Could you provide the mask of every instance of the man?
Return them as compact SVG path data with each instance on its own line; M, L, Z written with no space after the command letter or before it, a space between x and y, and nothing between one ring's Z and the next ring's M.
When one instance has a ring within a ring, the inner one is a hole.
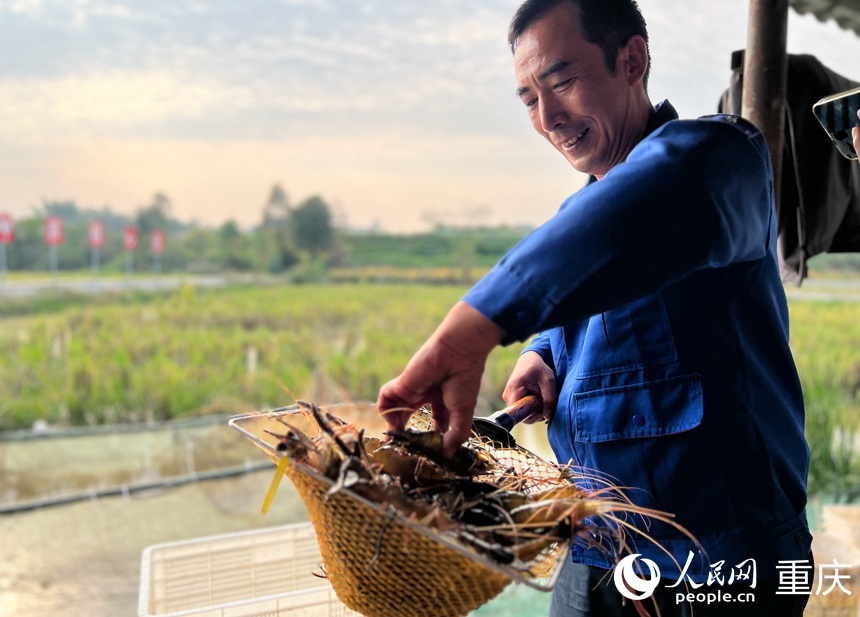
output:
M856 126L852 128L852 132L853 146L856 153L860 153L860 126ZM858 120L860 120L860 110L858 110Z
M667 101L653 108L646 89L650 63L646 25L634 0L527 0L516 13L509 30L519 93L535 128L578 170L592 175L591 182L565 202L554 218L524 239L456 305L399 376L381 389L377 407L382 411L430 404L448 452L468 437L484 364L494 346L534 337L522 354L503 393L508 403L532 392L542 396L550 441L558 460L597 470L616 478L636 504L668 511L700 541L705 553L671 526L634 521L666 550L637 537L635 551L656 564L664 578L653 597L663 616L688 615L691 605L674 594L700 591L753 592L755 602L693 603L696 616L800 617L809 594L778 594L780 567L811 568L810 538L805 515L808 452L803 433L804 415L800 385L788 345L787 305L778 273L771 171L767 146L761 134L745 120L723 116L681 122ZM611 558L578 538L552 597L552 616L608 616L637 614L611 583ZM391 428L402 429L410 412L392 411L386 415Z

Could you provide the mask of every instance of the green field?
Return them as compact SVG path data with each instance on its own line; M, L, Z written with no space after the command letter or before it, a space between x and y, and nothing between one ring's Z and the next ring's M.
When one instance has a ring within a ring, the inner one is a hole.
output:
M440 285L303 285L299 286L245 287L202 291L187 287L165 295L141 294L92 298L46 296L0 309L4 325L0 338L0 429L26 428L38 419L61 424L93 424L160 419L217 411L236 412L292 404L284 385L298 397L327 402L346 400L375 400L379 387L396 374L466 288ZM499 349L492 357L486 376L487 405L498 404L507 373L517 358L518 348Z
M24 301L0 300L0 430L28 428L37 420L65 426L167 419L214 412L241 412L292 404L287 388L298 397L325 403L352 400L375 400L380 385L395 375L467 288L459 285L357 284L329 285L233 286L215 291L185 287L169 293L90 296L44 295ZM815 300L791 294L792 342L807 400L809 437L813 459L810 483L817 490L849 492L860 486L854 443L860 415L860 345L859 294L840 300ZM521 346L514 346L494 351L484 377L480 414L502 405L501 392Z

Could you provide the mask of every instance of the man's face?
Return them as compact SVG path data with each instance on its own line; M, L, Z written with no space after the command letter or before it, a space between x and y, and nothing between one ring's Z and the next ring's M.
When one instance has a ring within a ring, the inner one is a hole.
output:
M518 93L526 106L533 126L553 144L577 170L600 178L615 165L623 161L641 136L643 127L642 102L649 106L639 75L636 56L631 59L630 44L619 51L614 74L607 66L601 49L583 38L579 22L579 8L565 1L529 27L520 36L514 56Z

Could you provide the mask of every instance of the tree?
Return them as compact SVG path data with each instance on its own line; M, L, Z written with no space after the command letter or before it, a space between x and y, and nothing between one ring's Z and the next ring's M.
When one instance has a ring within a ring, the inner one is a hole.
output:
M135 260L138 264L137 268L141 270L146 269L151 261L154 267L154 256L151 249L151 239L155 230L160 230L166 234L170 223L170 215L172 208L172 202L163 192L157 192L153 197L151 203L139 209L136 216L136 225L139 236L139 242ZM168 239L166 243L168 250L173 250L172 242Z
M261 248L262 266L268 271L273 273L282 272L297 263L298 257L294 249L289 229L292 212L287 194L280 184L275 184L272 188L263 210L263 220L259 235Z
M326 202L319 196L313 196L302 202L292 213L292 224L291 228L294 242L299 249L307 250L314 256L331 248L334 242L334 235L332 226L330 209Z
M207 273L220 271L221 263L222 248L220 244L220 238L218 233L210 229L196 228L184 235L182 245L187 271L195 273Z
M271 223L285 227L288 225L291 212L288 196L280 184L275 184L271 190L263 212L263 219L264 225Z
M237 270L247 270L251 269L251 263L249 257L250 252L247 237L243 235L235 221L231 220L225 223L220 227L218 232L221 248L222 266L228 269Z
M168 197L160 192L154 195L151 204L140 209L137 214L137 226L142 237L147 236L154 230L159 229L164 230L168 227L172 208L172 203Z
M10 270L45 270L47 266L47 252L44 242L44 219L40 217L32 217L16 221L15 230L15 241L8 246L7 265Z
M46 215L57 216L67 221L75 220L81 213L75 201L70 200L62 201L53 201L43 200L43 209Z

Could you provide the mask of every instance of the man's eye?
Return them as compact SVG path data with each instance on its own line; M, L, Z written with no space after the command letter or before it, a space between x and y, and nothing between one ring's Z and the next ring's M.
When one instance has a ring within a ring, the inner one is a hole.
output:
M568 85L572 83L574 81L573 78L569 78L558 83L553 86L553 89L557 90L563 88Z
M537 98L533 98L535 99L530 99L526 101L525 102L526 107L530 108L535 106L537 103Z

